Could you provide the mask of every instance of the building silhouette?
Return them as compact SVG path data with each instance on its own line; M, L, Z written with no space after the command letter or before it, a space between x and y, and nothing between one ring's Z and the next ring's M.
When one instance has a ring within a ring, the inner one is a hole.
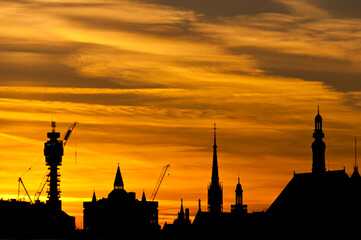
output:
M295 173L291 180L267 210L267 215L273 219L275 224L281 222L278 226L286 226L290 228L301 228L307 225L312 227L306 228L311 231L321 231L325 229L320 226L326 226L330 231L351 226L356 223L360 223L359 217L361 212L360 206L361 200L361 178L355 161L354 171L351 177L346 174L345 169L332 171L325 168L325 150L326 146L323 140L324 136L322 128L322 118L318 109L318 113L315 118L315 127L313 135L314 141L312 144L312 171L308 173Z
M124 188L123 178L122 177L119 166L118 166L114 183L114 189L108 194L108 198L97 199L94 191L92 201L83 203L84 208L83 213L84 230L91 232L104 233L110 234L118 232L129 232L138 229L142 229L142 231L155 231L159 230L158 219L158 202L154 201L147 201L144 192L140 201L136 198L136 194L133 192L127 192Z
M213 152L212 171L211 182L208 187L208 212L202 211L200 199L199 201L199 208L192 225L193 232L204 233L219 233L224 232L233 233L241 231L248 231L252 226L256 226L254 221L258 220L262 221L264 214L263 212L259 213L248 213L247 206L243 204L243 189L239 177L235 191L235 204L231 206L231 212L223 212L223 187L219 180L218 167L216 136L216 127L214 124L214 139Z
M177 217L173 222L173 224L169 224L166 222L163 227L163 229L162 229L164 233L177 234L179 238L179 234L184 235L190 234L189 233L193 230L189 216L189 208L185 208L185 210L184 211L183 203L183 199L181 199L181 203L180 210Z
M189 218L189 208L186 208L184 212L183 203L183 199L181 199L181 205L179 213L178 211L178 215L177 219L174 220L173 224L191 224L191 222Z
M59 166L61 166L64 149L63 141L59 139L60 133L55 131L56 122L52 122L52 131L47 133L49 140L44 145L44 153L47 167L49 165L48 184L48 200L44 203L37 200L34 202L27 202L14 199L8 200L0 200L0 237L7 236L13 237L16 236L18 237L23 236L28 237L33 236L59 236L72 233L75 229L75 217L70 216L62 210L60 195L60 177Z

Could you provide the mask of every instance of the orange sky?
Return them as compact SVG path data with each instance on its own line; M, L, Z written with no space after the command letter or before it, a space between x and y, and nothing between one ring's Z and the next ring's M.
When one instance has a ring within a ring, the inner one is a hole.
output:
M17 178L21 175L31 195L35 193L46 170L43 157L43 146L52 118L57 122L57 128L62 134L75 120L80 123L67 145L61 169L63 210L77 217L78 226L82 221L82 202L90 200L94 189L98 198L106 197L112 188L118 162L121 169L126 190L135 192L140 199L143 189L149 199L164 164L172 165L157 195L161 223L174 221L182 197L185 207L189 207L192 217L197 212L199 197L205 211L207 203L207 185L211 177L213 133L213 122L217 122L217 140L220 179L223 183L224 210L229 211L234 201L234 191L239 173L244 192L244 200L250 211L265 210L272 202L291 178L294 172L310 172L313 123L319 101L324 123L326 150L326 168L332 170L346 168L347 173L351 173L354 160L354 136L360 136L361 78L360 58L361 34L361 7L358 0L337 1L333 0L261 0L249 1L229 0L220 2L215 0L182 1L168 0L63 0L6 0L0 2L0 155L0 195L4 198L17 197ZM23 175L36 162L32 170Z

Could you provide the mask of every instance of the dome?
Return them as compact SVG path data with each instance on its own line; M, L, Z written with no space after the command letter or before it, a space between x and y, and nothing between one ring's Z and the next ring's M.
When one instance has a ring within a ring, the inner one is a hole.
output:
M242 187L240 183L240 179L238 177L238 184L236 186L236 190L235 191L237 195L242 193L243 192Z
M318 113L315 118L315 122L322 122L322 118L319 112L319 105L318 107Z

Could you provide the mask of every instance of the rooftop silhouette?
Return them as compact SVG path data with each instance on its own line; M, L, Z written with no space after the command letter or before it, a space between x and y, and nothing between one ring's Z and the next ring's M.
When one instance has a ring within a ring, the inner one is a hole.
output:
M64 147L76 123L69 129L64 138L65 139L60 139L60 133L55 130L56 126L56 122L51 122L52 131L47 133L49 140L44 143L44 153L46 164L48 167L48 180L44 183L48 185L48 200L44 203L37 200L33 203L12 199L9 201L0 200L0 210L1 214L0 223L0 237L11 237L50 236L60 236L72 233L75 229L75 217L72 217L65 213L62 209L60 197L60 175L59 168L62 164L62 158L64 151Z
M94 233L101 233L114 234L118 233L131 232L141 228L143 232L154 232L160 229L158 222L158 202L154 201L147 201L144 192L143 192L141 201L137 200L135 192L128 192L124 189L124 185L120 169L118 165L116 173L113 190L108 194L108 198L96 199L94 191L92 201L83 203L84 211L83 219L84 221L84 230Z

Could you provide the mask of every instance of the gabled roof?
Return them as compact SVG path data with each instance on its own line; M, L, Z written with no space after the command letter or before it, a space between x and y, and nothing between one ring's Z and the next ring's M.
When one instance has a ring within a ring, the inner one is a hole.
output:
M294 174L294 176L288 184L272 204L267 211L268 214L275 216L282 216L287 215L296 217L304 215L312 216L326 214L338 211L345 211L345 207L347 207L350 199L350 186L351 182L350 179L344 170L339 170L335 171L328 171L319 174L311 173Z

